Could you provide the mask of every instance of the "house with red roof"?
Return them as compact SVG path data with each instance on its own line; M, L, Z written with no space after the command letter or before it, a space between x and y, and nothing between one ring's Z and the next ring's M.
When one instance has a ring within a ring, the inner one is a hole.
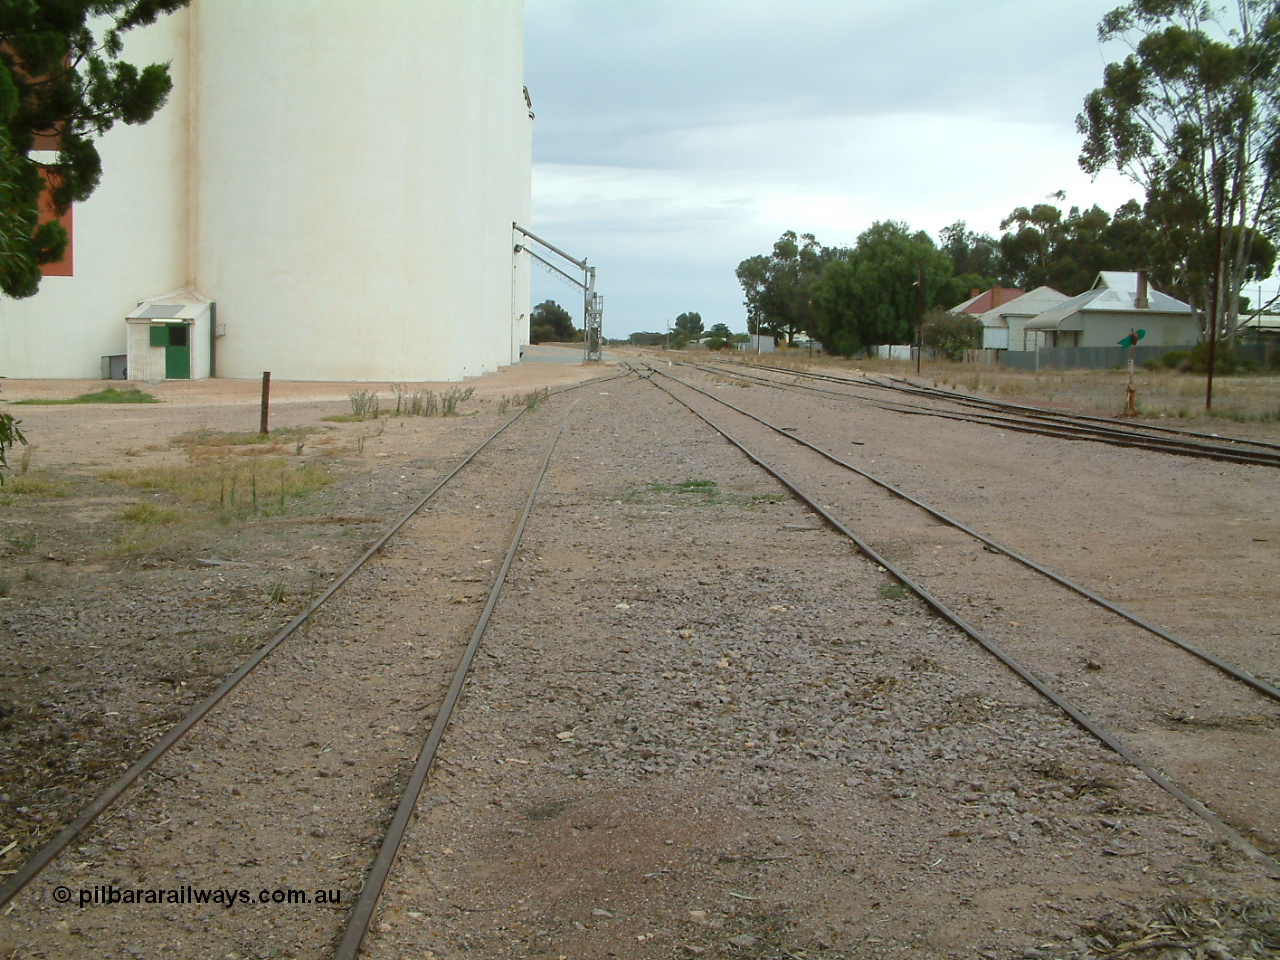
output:
M1068 299L1066 295L1048 286L1041 286L1027 293L1019 289L996 286L984 292L973 291L971 298L951 309L953 313L966 313L979 319L983 324L982 349L1021 351L1033 348L1026 342L1024 330L1028 321Z

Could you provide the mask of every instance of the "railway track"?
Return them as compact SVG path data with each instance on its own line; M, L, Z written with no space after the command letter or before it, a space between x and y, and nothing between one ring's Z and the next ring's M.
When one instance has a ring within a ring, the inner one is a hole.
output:
M106 886L81 887L75 878L90 864L115 887L126 889L213 890L230 862L243 867L250 899L263 892L305 896L331 916L347 920L335 957L354 957L518 547L536 493L569 412L530 418L531 404L514 414L464 458L317 597L0 886L0 905L8 916L49 898L19 898L38 875L55 891L75 889L71 904L97 906ZM153 936L175 936L143 911L131 915L89 916L77 936L116 938L133 950ZM198 956L232 943L257 949L261 927L237 925L228 902L227 921L214 927L186 926L177 939ZM332 924L302 924L277 937L308 955L323 955L337 937ZM313 770L263 766L299 747L314 758ZM307 847L338 852L304 855L309 865L278 860L280 849L298 852L301 835ZM384 837L369 869L351 851L376 835ZM541 401L543 409L566 407L570 391L615 379L610 377L571 387ZM21 935L6 944L6 956L26 956ZM209 825L201 812L216 804L228 808ZM74 844L79 866L60 863ZM83 950L71 939L61 945L70 957ZM310 875L305 886L288 887L298 873ZM522 417L527 425L523 435L510 430ZM355 787L321 790L347 780ZM44 938L38 955L46 955L52 944ZM415 701L408 704L404 687L413 688ZM276 863L260 851L275 848ZM404 758L417 754L410 772ZM321 802L299 804L297 796Z
M1009 549L800 436L655 366L649 369L651 381L785 485L835 529L854 542L862 553L894 575L926 604L982 646L1086 730L1136 767L1280 879L1280 864L1271 855L1280 850L1280 837L1270 827L1280 819L1280 810L1232 803L1231 790L1242 790L1241 778L1268 776L1258 794L1279 790L1280 755L1265 742L1228 743L1220 736L1210 751L1220 755L1210 771L1180 778L1185 788L1160 769L1161 760L1204 753L1195 733L1173 734L1162 721L1170 709L1170 694L1149 696L1122 683L1109 684L1100 674L1103 656L1092 651L1072 670L1060 651L1080 649L1085 638L1090 651L1124 649L1122 656L1150 664L1150 681L1165 685L1163 677L1174 676L1190 717L1192 700L1203 695L1225 709L1224 725L1258 722L1269 728L1280 726L1280 691L1274 684L1175 637L1163 629ZM870 541L888 542L893 525L942 541L948 564L895 562ZM1008 584L1000 598L1014 629L973 626L974 608L961 613L974 578ZM889 511L845 486L838 490L830 478L833 468L895 498L896 507ZM1015 563L1063 594L1093 605L1099 615L1084 616L1071 612L1064 596L1054 597L1032 578L1000 570L998 563ZM1230 809L1224 819L1191 794L1213 798L1215 809ZM854 533L850 516L860 517L859 528L874 527L875 533ZM921 527L916 511L944 528ZM1069 699L1061 691L1064 682L1079 686ZM804 453L785 456L778 448L798 446ZM1075 622L1077 631L1061 629L1054 621ZM812 491L820 488L827 505L819 504ZM965 577L954 576L956 566L966 569ZM775 466L785 458L786 472Z
M796 592L808 567L847 565L831 555L831 535L791 522L794 547L761 530L761 504L794 521L800 509L760 490L774 482L726 450L712 457L723 436L894 576L919 581L926 602L957 613L958 629L1028 675L1032 686L1274 874L1275 812L1199 788L1223 771L1221 790L1234 790L1244 769L1280 770L1273 754L1224 753L1198 780L1159 768L1205 741L1151 717L1162 697L1187 691L1222 707L1212 720L1257 720L1260 740L1278 724L1272 681L1189 644L1060 576L1049 588L1095 608L1088 615L1043 592L1045 576L995 540L841 466L796 427L769 425L687 381L652 369L642 374L713 429L687 429L648 404L653 387L629 377L610 403L632 411L634 436L621 437L609 410L585 404L574 413L572 457L556 452L569 397L558 397L520 436L510 430L473 453L483 477L464 469L416 506L417 515L365 555L363 573L297 624L303 631L218 704L95 826L63 844L74 857L52 863L43 888L107 882L121 886L231 885L256 890L284 884L343 893L340 903L286 913L253 904L207 918L189 909L112 916L81 910L70 931L40 897L16 898L17 913L44 924L40 950L50 958L159 944L174 955L356 957L372 928L378 956L420 955L454 924L463 950L487 942L475 955L527 956L527 945L592 956L589 937L613 921L609 908L539 919L535 931L524 897L553 915L576 886L597 884L594 897L669 904L682 915L694 901L675 876L704 870L723 891L726 870L751 862L779 870L808 857L790 846L726 855L678 833L716 798L702 791L676 800L662 818L638 808L636 845L654 848L650 860L607 842L627 803L608 790L633 778L646 798L663 794L669 779L716 760L715 732L726 729L726 752L774 785L733 799L731 833L770 789L785 810L797 809L814 786L785 782L805 756L860 807L880 801L850 770L873 780L896 736L882 723L916 684L893 685L851 621L877 602L814 584L806 602L816 619L797 619L766 574L796 550ZM465 791L444 789L419 798L449 716L518 552L517 608L507 617L472 706L513 708L464 740L447 768L483 797L465 809ZM934 775L952 776L950 746L984 739L984 729L945 719L912 722L910 735L939 743ZM817 690L841 733L824 747L778 715ZM733 514L702 525L676 505L711 485L734 493ZM1163 690L1129 690L1113 669L1121 656L1148 658L1162 673ZM1009 591L1043 610L988 607L971 589L997 572ZM970 835L964 820L925 843L929 865L941 865L941 848L960 862ZM652 956L651 928L635 926L609 945L620 957ZM933 634L919 638L922 689L945 691L953 675L928 665ZM1044 735L1031 749L1055 778L1058 745L1084 739L1073 731ZM574 785L608 782L605 795L555 831L560 810L590 803ZM732 886L739 908L766 896L771 883L761 874L759 888ZM515 668L545 697L519 706ZM409 870L391 870L403 836L414 849ZM663 745L672 728L695 729L693 744ZM484 880L508 869L518 897ZM737 940L776 936L767 917ZM895 767L888 804L909 803ZM907 540L938 548L939 555L910 556ZM633 511L643 511L653 529L631 531ZM552 493L537 493L549 466L556 475ZM544 523L518 550L529 519ZM1076 837L1094 845L1096 821ZM879 526L858 535L853 528L871 517ZM489 924L489 941L467 931ZM829 849L816 861L831 874Z
M799 369L737 361L716 359L713 363L693 365L700 369L733 375L763 385L809 391L862 402L878 402L883 408L907 415L934 417L1075 441L1090 441L1163 453L1220 461L1280 468L1280 445L1240 438L1218 437L1153 424L1128 422L1060 412L965 395L887 377L848 378ZM924 402L885 399L887 393ZM843 390L813 387L814 383L837 385ZM789 377L789 381L777 379L780 374Z

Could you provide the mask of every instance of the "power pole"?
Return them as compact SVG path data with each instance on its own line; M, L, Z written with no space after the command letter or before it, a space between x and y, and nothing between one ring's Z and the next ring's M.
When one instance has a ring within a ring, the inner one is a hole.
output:
M916 354L917 358L917 375L919 376L921 372L922 340L922 330L924 311L924 287L923 262L921 258L918 262L918 309L917 342Z
M1213 376L1214 372L1216 339L1221 292L1220 283L1222 263L1223 211L1223 172L1219 171L1216 180L1215 216L1216 222L1215 257L1213 268L1212 299L1209 318L1209 335L1206 392L1206 413L1211 413Z

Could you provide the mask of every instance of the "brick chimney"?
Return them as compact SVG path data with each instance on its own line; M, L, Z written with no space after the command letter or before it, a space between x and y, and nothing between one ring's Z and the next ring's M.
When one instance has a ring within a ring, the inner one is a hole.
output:
M997 285L992 287L991 296L993 309L1001 305L1001 300L1003 289L1001 286Z
M972 287L970 294L970 299L976 298L981 292L979 287Z
M1137 293L1135 301L1135 308L1142 310L1149 309L1148 286L1146 271L1138 271L1137 276Z

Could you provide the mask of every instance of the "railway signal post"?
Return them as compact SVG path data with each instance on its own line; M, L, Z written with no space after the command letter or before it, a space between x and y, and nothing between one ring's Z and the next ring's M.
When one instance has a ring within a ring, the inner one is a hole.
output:
M1145 337L1146 330L1131 330L1130 334L1117 342L1120 347L1129 349L1128 369L1129 375L1127 388L1126 405L1119 418L1135 418L1139 415L1136 405L1136 396L1133 381L1136 346L1138 342Z

